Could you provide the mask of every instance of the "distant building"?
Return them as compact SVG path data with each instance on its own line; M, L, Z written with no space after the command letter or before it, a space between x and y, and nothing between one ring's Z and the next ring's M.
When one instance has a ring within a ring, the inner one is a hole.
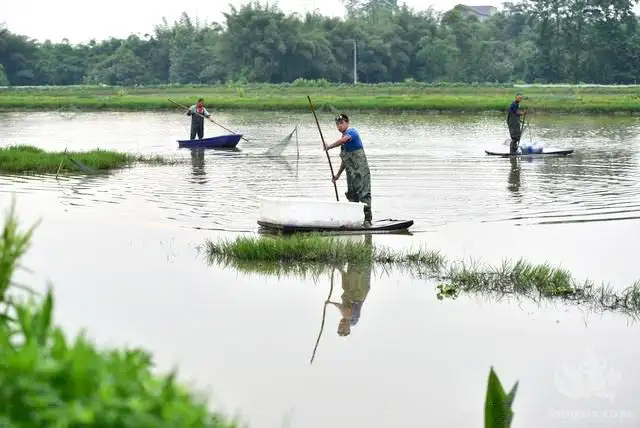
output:
M468 16L473 15L477 16L480 21L482 21L486 19L499 11L495 6L472 6L468 5L458 4L455 8L459 10L464 14Z

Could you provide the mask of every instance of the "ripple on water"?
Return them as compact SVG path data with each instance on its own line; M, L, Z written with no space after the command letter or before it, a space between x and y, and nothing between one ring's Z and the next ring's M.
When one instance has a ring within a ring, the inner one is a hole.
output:
M385 125L385 120L378 117L360 125L372 173L373 210L376 217L413 217L418 231L453 222L473 221L530 224L640 219L639 144L634 140L621 141L612 130L597 125L581 134L579 146L575 139L552 128L542 131L545 146L570 146L576 148L575 156L518 160L488 157L483 154L484 146L473 127L445 121L440 124L433 118L404 127L416 136L409 139L397 139L397 126ZM238 230L253 230L256 226L259 196L266 195L335 198L326 157L321 149L314 123L299 121L299 157L293 141L281 157L268 157L263 154L282 134L289 133L294 125L290 123L247 125L254 133L251 143L243 142L238 151L177 151L186 163L169 166L138 166L106 175L88 176L61 176L58 181L51 175L0 175L0 192L32 193L55 192L60 203L75 207L126 206L131 215L146 215L151 211L187 227ZM136 135L139 145L153 152L175 150L175 141L158 142L154 136ZM109 119L74 117L74 129L95 132L105 126ZM502 121L482 119L481 127L495 142L505 139ZM159 118L137 115L136 122L148 120L150 128ZM346 184L343 176L338 185L339 196L343 201ZM334 172L339 166L338 153L332 150L331 156ZM325 140L333 142L334 135L325 132ZM51 116L46 120L53 123L62 119ZM19 131L13 130L13 140Z

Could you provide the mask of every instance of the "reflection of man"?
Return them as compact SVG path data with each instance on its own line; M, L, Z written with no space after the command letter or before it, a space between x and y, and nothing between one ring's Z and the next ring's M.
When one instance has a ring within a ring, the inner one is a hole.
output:
M520 189L521 182L520 173L520 159L517 159L517 157L510 157L510 170L508 178L509 190L516 192Z
M193 172L194 175L203 175L204 173L205 160L204 157L204 148L192 148L191 151L191 156Z
M340 310L342 317L339 323L337 333L341 336L346 336L350 334L351 327L357 324L359 320L362 306L369 292L372 264L369 258L367 261L359 263L349 263L346 270L339 268L341 275L343 292L341 296L342 303L328 302L334 305ZM371 235L366 235L366 242L371 250Z

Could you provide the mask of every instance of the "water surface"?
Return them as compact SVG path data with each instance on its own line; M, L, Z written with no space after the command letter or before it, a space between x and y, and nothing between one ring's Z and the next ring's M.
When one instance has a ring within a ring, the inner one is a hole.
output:
M398 426L481 426L487 372L492 364L507 387L520 380L513 427L598 426L639 426L633 399L640 392L634 363L640 353L636 322L619 313L594 314L573 305L494 296L464 295L455 300L438 300L435 282L395 271L335 272L331 299L313 366L309 362L320 328L324 303L331 287L330 272L314 279L237 271L209 263L197 247L205 241L255 232L260 195L335 198L327 162L311 114L235 112L216 114L216 120L253 141L240 143L236 152L178 150L176 140L188 136L188 120L179 113L80 113L68 119L57 113L0 116L0 144L31 144L50 150L83 150L97 147L181 157L185 162L174 166L139 166L102 176L52 176L13 175L0 177L0 204L3 211L15 193L24 225L42 219L24 263L35 273L20 273L22 282L44 286L50 280L56 288L57 319L72 333L84 328L101 344L144 346L154 352L160 369L179 365L183 379L211 392L213 406L239 415L253 427ZM637 264L640 207L638 118L538 117L531 123L531 138L549 147L572 147L577 151L572 157L511 161L484 156L484 147L500 144L508 135L502 116L385 115L351 114L353 123L360 130L371 166L374 217L414 218L413 236L374 236L371 243L405 249L422 245L441 250L449 258L474 257L496 264L504 258L524 257L535 262L547 261L569 268L577 278L610 281L612 286L621 289L640 277ZM347 336L338 335L343 292L353 286L368 289L358 320ZM299 133L281 157L269 158L264 153L298 125ZM328 115L319 116L327 142L338 138ZM204 135L224 133L207 123ZM337 186L342 200L346 185L343 179ZM334 151L331 159L336 170L340 159Z

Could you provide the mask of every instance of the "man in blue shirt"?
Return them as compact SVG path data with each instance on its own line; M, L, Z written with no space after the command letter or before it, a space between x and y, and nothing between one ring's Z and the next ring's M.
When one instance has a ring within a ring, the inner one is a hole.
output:
M325 147L325 150L329 150L335 147L341 146L340 156L342 161L338 171L331 181L336 182L342 173L346 169L347 179L347 191L345 194L348 200L352 202L362 202L366 204L364 208L364 226L371 226L372 217L371 202L371 193L370 172L367 159L359 133L355 128L349 126L349 120L348 116L344 114L340 114L335 119L337 130L342 133L342 137L333 143Z
M516 96L515 101L512 102L508 110L507 119L507 123L509 130L511 139L510 150L510 154L515 154L517 151L522 131L520 117L525 115L526 111L520 109L520 103L524 97L519 92Z

